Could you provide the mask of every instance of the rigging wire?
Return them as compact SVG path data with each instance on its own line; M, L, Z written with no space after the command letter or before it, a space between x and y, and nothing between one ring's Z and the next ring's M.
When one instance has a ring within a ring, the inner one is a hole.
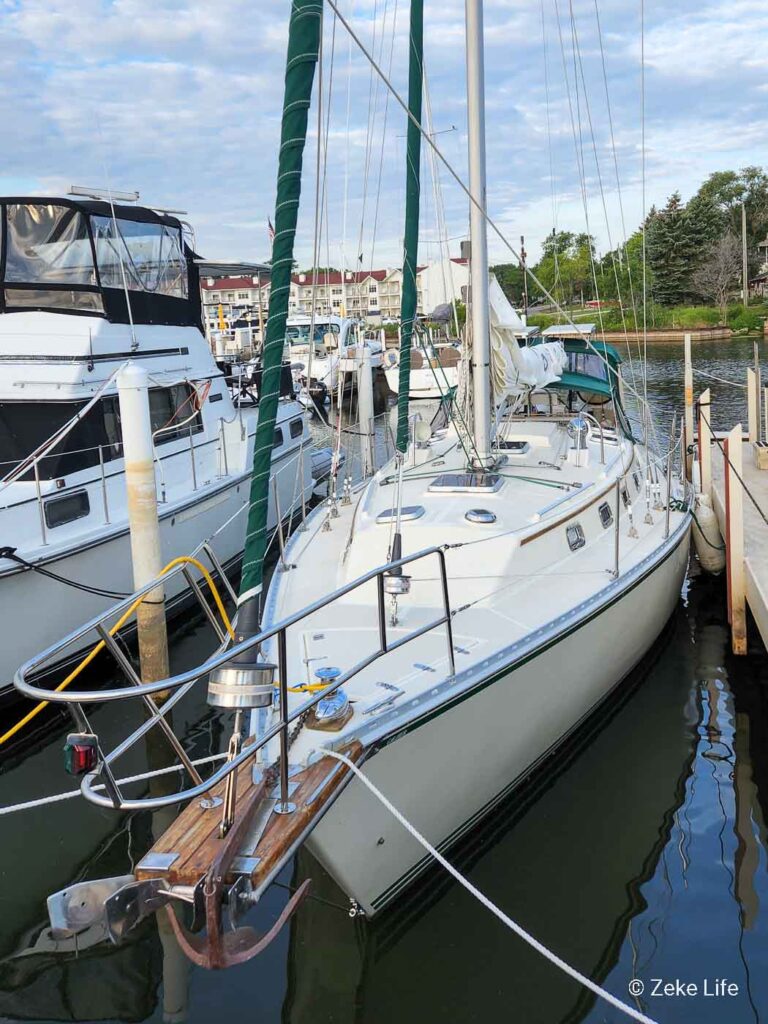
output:
M337 14L342 25L391 92L396 100L416 127L468 199L482 214L490 228L504 246L519 263L521 258L518 252L494 219L474 196L462 178L429 135L423 126L410 111L407 103L398 92L355 31L348 20L340 11L336 0L325 0ZM573 319L531 269L527 266L526 271L532 281L546 298L553 304L569 325L576 329ZM605 366L610 376L617 377L616 372L604 354L588 337L584 337L585 343ZM641 403L645 401L633 385L624 380L625 389L635 395Z

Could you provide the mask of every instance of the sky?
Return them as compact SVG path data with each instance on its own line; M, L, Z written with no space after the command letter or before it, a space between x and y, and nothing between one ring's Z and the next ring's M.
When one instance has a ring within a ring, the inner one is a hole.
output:
M678 190L686 200L712 171L768 164L768 4L763 0L645 0L641 32L641 0L488 0L484 3L488 211L515 250L523 233L531 260L550 230L592 231L600 252L618 244L641 223L643 211ZM263 260L269 257L268 223L274 204L289 0L221 0L188 3L155 0L0 0L0 120L4 135L0 190L4 194L62 194L73 184L137 191L148 205L184 210L195 231L196 250L207 258ZM405 165L405 115L326 5L322 77L325 189L318 264L362 268L398 265L401 260ZM425 0L425 68L434 142L462 179L467 181L464 0ZM407 91L408 0L338 0L338 5L404 96ZM426 155L422 167L421 261L455 254L467 233L468 203L444 167L436 176ZM303 203L295 248L300 266L312 265L318 132L315 107L305 156ZM491 263L512 260L507 244L491 234L489 248ZM641 67L645 69L645 120L641 115Z

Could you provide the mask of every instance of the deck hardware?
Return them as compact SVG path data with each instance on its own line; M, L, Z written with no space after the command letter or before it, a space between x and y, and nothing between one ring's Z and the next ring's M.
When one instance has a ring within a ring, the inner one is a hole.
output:
M411 582L411 577L404 575L399 576L389 575L384 575L384 592L392 596L397 596L406 594L410 592Z
M140 862L138 867L145 870L167 870L178 859L179 855L177 852L171 852L163 853L150 851Z
M414 667L420 670L434 673L436 670L433 666L423 663L414 663Z
M246 709L271 706L272 702L274 679L277 666L272 663L259 660L258 656L251 662L232 662L213 670L210 674L208 689L208 705L228 709Z
M104 901L104 910L108 935L113 943L118 943L128 931L145 918L151 915L167 903L170 897L165 889L164 879L150 879L141 881L131 881L115 892Z
M430 493L457 493L470 492L493 493L499 490L503 484L502 477L498 474L479 472L469 472L465 473L447 473L437 476L428 487Z
M217 808L223 803L223 799L218 796L214 796L210 797L204 797L199 802L200 809L207 810Z
M400 511L400 521L410 521L419 519L425 515L425 507L417 504L412 506L404 506ZM377 514L376 519L376 524L388 524L397 521L398 515L398 508L387 508Z
M496 514L490 510L480 508L469 510L465 515L465 519L471 523L482 524L492 524L496 522L497 518Z
M404 694L404 690L392 684L384 682L378 682L377 685L387 691L386 695L366 706L362 711L362 715L371 715L384 708L392 705L394 701Z
M47 900L47 908L53 937L57 939L71 936L104 921L104 902L109 896L134 880L134 875L127 875L77 883L49 896Z
M261 858L257 856L236 856L232 863L231 870L235 873L250 876L256 869L261 861Z

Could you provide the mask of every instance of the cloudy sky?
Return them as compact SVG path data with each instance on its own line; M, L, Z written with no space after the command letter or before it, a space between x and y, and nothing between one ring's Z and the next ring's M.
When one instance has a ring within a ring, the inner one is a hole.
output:
M196 229L198 250L208 257L264 259L268 256L267 220L273 208L289 0L221 0L185 3L159 0L0 0L0 120L4 134L0 188L5 194L60 192L75 184L137 190L149 204L185 209ZM533 257L555 222L559 229L584 230L587 219L602 251L623 237L614 147L627 232L634 230L642 216L640 0L542 0L487 0L485 7L489 210L516 246L522 233ZM763 0L645 0L646 204L661 203L677 188L686 198L711 171L768 162L768 4ZM371 74L368 65L326 7L324 99L330 114L327 126L327 183L321 263L353 265L361 251L364 265L395 265L401 256L405 116ZM425 59L435 141L465 178L464 0L425 0ZM407 80L408 0L339 0L340 7L404 92ZM317 133L313 130L305 161L305 201L296 250L301 264L311 262ZM439 179L451 252L466 233L467 204L444 170ZM440 253L431 169L425 160L421 239L424 259ZM613 124L612 146L601 53L602 43ZM492 261L508 257L502 243L491 240Z

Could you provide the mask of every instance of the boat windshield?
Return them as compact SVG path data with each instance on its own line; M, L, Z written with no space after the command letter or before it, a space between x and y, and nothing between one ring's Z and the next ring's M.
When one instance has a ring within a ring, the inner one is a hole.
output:
M301 325L293 325L288 325L286 329L286 337L290 345L305 345L309 343L311 324ZM339 334L339 325L330 323L316 322L314 326L314 334L313 339L315 343L323 344L325 334L330 333Z
M102 315L115 322L199 324L199 302L196 296L196 269L185 246L180 221L141 207L114 207L102 201L0 199L0 267L3 275L0 284L0 312L38 310Z
M187 298L187 271L180 231L165 224L138 222L106 216L91 216L98 269L103 286L149 292L181 298ZM125 274L125 285L123 281L123 270Z

